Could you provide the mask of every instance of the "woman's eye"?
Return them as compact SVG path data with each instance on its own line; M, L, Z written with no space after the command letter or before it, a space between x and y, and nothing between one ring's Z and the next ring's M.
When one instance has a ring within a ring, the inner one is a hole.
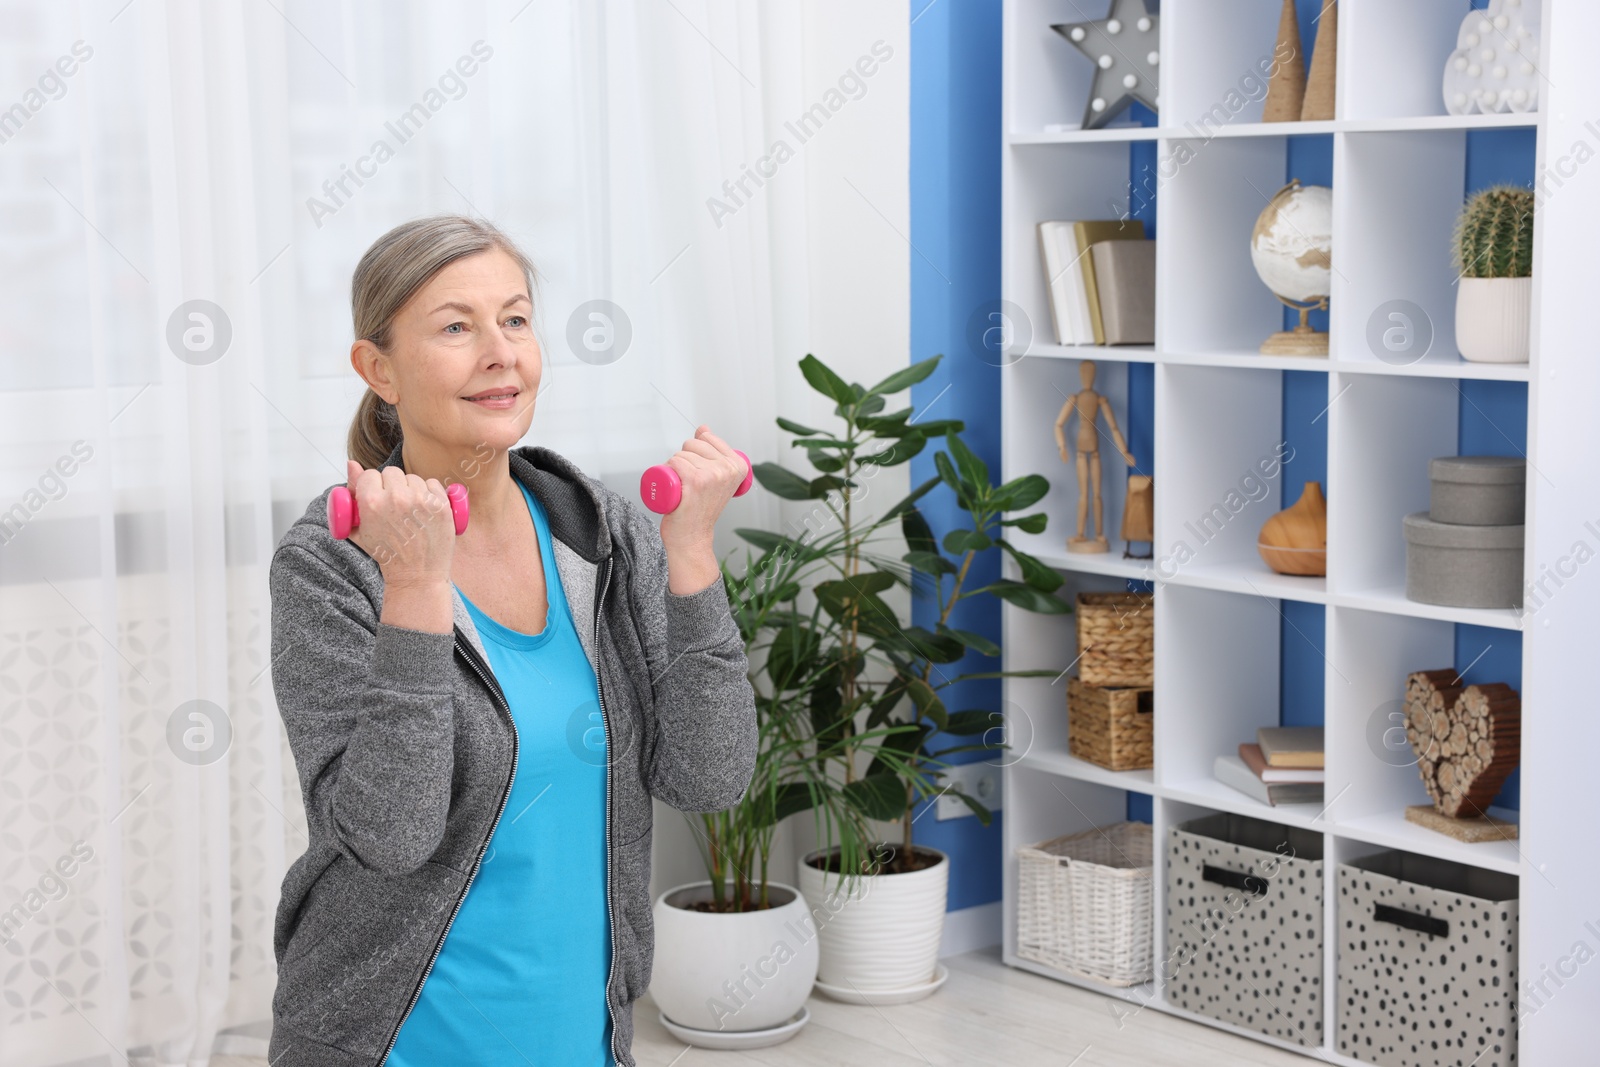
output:
M456 331L457 327L464 327L464 323L458 322L454 322L445 327L446 332Z
M520 326L526 324L526 319L521 316L511 316L506 323L509 326Z

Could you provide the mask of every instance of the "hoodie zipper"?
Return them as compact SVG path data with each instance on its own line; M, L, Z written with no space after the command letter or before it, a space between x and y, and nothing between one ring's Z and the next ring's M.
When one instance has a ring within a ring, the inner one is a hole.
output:
M611 993L617 960L612 900L611 804L613 751L605 705L600 666L603 662L600 641L600 623L605 596L608 591L612 572L612 557L608 555L595 604L593 643L596 667L597 695L606 742L605 785L606 904L611 957L605 997L612 1028L610 1044L614 1062L619 1065L628 1062L618 1053L616 1020Z
M519 742L515 722L505 698L489 672L479 665L476 654L462 639L461 631L457 627L455 645L503 709L511 729L513 745L513 758L511 771L500 799L495 818L478 851L478 855L464 887L457 899L445 928L434 947L426 967L399 1022L392 1033L378 1063L379 1067L385 1062L397 1040L400 1030L419 999L424 985L440 952L451 927L481 866L490 841L508 802L519 758Z

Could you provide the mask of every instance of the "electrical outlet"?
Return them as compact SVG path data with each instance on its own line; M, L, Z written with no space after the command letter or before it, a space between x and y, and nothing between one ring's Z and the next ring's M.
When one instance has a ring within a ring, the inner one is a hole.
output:
M963 817L976 817L970 807L962 800L950 794L959 791L973 798L992 812L1001 809L1000 766L985 762L976 762L945 768L941 789L948 789L936 800L936 819L940 821Z

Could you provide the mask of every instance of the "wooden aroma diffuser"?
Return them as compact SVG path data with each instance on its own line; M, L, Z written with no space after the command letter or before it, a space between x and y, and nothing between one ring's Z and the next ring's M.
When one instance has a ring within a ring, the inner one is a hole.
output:
M1272 569L1281 574L1301 576L1323 576L1326 572L1326 508L1320 483L1308 480L1299 500L1289 508L1274 515L1263 525L1258 540L1258 550L1264 562Z

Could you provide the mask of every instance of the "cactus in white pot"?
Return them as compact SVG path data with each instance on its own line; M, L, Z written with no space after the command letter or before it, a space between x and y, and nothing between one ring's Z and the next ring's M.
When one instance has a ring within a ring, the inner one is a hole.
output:
M1505 184L1482 190L1469 198L1458 220L1453 239L1454 264L1458 274L1455 341L1463 358L1470 361L1508 363L1529 361L1534 203L1533 190Z

